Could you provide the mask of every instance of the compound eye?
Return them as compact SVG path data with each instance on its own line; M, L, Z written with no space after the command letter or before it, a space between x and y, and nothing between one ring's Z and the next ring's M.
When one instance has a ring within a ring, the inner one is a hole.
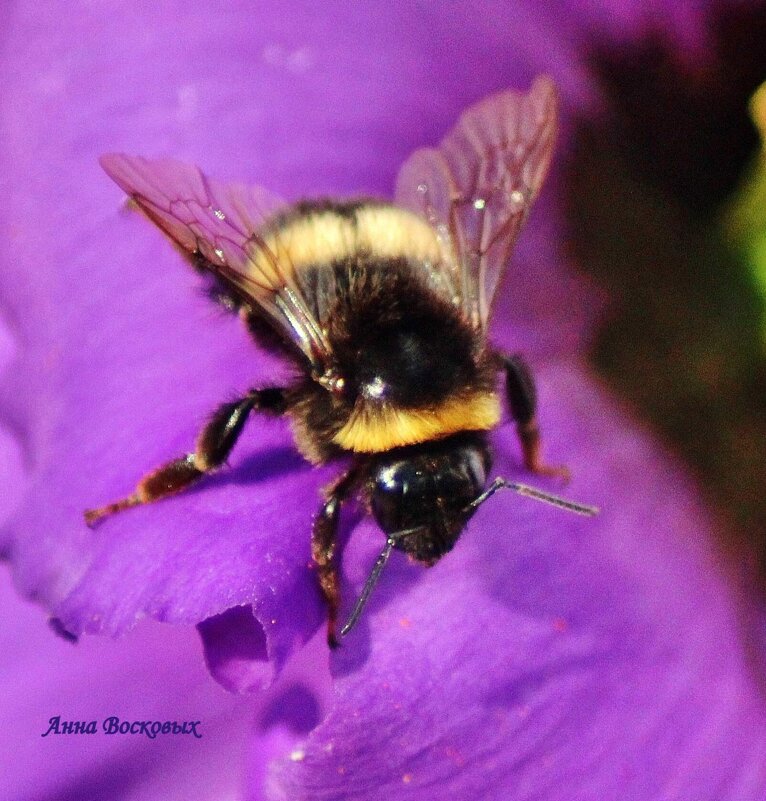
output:
M419 463L403 460L392 463L381 468L376 477L376 489L386 494L394 495L399 497L413 493L424 483L424 473Z
M487 479L487 463L485 455L479 450L475 448L466 448L462 453L463 457L462 464L469 482L475 495L480 495L485 486Z
M377 473L372 498L372 511L382 530L388 534L413 526L413 503L416 509L421 505L418 501L423 498L426 491L427 478L422 470L413 461L399 461L382 466Z

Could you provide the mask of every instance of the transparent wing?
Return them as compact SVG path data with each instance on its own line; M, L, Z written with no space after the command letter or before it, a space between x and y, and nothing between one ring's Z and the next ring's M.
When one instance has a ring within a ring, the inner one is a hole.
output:
M493 300L520 230L544 180L552 154L556 130L557 92L551 79L542 75L536 79L528 94L508 91L491 96L467 110L437 148L418 150L405 162L397 177L396 201L426 218L434 228L443 253L439 281L476 328L487 331Z
M203 269L208 270L242 301L258 308L269 317L280 332L306 356L317 376L324 375L332 362L330 347L294 277L292 267L273 235L268 244L261 234L265 222L282 207L282 203L261 189L242 185L224 185L207 178L197 167L172 160L153 160L121 154L108 154L101 157L100 162L105 171L136 203L142 211Z

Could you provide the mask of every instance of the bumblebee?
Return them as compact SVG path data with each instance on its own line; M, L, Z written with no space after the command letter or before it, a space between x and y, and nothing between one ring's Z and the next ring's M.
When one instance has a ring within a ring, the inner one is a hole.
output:
M522 357L501 354L487 341L492 303L516 238L542 185L551 158L556 128L557 93L551 79L538 77L527 94L508 91L491 96L466 111L438 148L417 150L404 164L397 179L396 204L375 200L310 200L287 206L260 188L215 183L197 168L174 161L110 154L100 158L106 172L207 278L211 295L238 313L260 346L275 348L297 368L299 378L290 386L249 389L240 399L220 405L200 433L194 451L148 473L128 497L84 513L89 526L114 513L178 493L224 464L252 412L289 417L300 454L316 465L350 454L351 466L328 487L312 528L312 555L328 615L327 641L334 647L340 602L338 526L341 503L357 494L387 539L341 635L351 631L394 548L429 566L450 551L476 509L503 487L587 516L597 510L500 477L487 484L492 461L487 435L502 419L498 372L505 375L505 395L520 438L526 468L538 474L565 473L542 463L533 378Z

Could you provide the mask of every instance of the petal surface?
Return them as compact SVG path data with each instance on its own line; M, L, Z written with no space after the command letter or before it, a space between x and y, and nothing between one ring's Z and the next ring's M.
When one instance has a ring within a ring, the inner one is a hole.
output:
M501 4L489 6L486 20L454 5L439 14L414 5L403 13L382 3L375 12L353 3L339 4L343 26L319 8L274 4L231 3L214 12L204 3L175 3L138 14L129 2L75 10L21 3L14 5L1 54L8 77L0 110L2 185L5 198L0 225L11 246L1 265L0 313L9 333L0 343L6 369L0 396L0 421L8 432L2 471L18 512L0 536L0 550L11 559L18 588L45 604L70 632L122 634L144 616L175 623L196 623L235 607L250 609L262 630L260 655L272 661L246 682L266 684L294 647L315 631L324 616L309 570L309 531L319 488L336 470L311 470L294 453L286 425L254 419L230 460L232 467L186 495L109 519L92 532L83 525L82 510L127 495L144 472L189 450L209 411L250 387L286 380L285 366L256 350L236 320L224 317L196 292L198 282L156 230L122 206L123 198L97 166L99 153L115 150L188 159L218 178L259 182L290 198L326 192L391 194L397 169L412 148L437 142L467 104L498 88L528 86L533 75L547 69L559 82L566 99L576 97L581 85L576 61L561 38L550 51L534 50L549 35L545 25L525 5L512 14ZM541 354L575 348L593 314L586 290L553 270L556 243L544 233L553 226L550 198L543 200L520 246L506 312L497 315L496 337L512 348ZM549 325L534 324L541 300L551 309ZM456 63L447 41L465 41L464 59Z
M111 801L116 798L134 801L193 798L212 801L241 796L246 767L246 743L254 702L228 695L210 680L199 658L199 642L192 631L145 622L120 641L86 637L74 645L53 634L36 607L18 598L5 569L0 573L0 603L4 612L0 624L0 673L3 689L0 717L3 756L2 799L10 801ZM159 735L152 739L143 734L105 734L103 722L114 715L122 721L175 721L179 723L199 720L199 739L191 735ZM96 722L95 734L46 734L55 715L63 722Z
M437 792L442 799L757 799L766 790L766 725L761 664L742 644L757 638L757 624L744 602L744 577L733 575L710 544L715 533L693 487L669 458L578 368L556 365L541 376L546 428L554 433L550 456L571 466L574 476L566 494L601 505L600 516L587 520L505 493L480 510L452 552L430 570L392 558L367 615L333 658L334 694L326 719L306 738L295 735L281 760L272 760L259 799L427 799ZM348 574L357 592L375 555L364 525L356 530L347 553ZM513 456L516 445L507 428L497 437L497 473L522 481Z

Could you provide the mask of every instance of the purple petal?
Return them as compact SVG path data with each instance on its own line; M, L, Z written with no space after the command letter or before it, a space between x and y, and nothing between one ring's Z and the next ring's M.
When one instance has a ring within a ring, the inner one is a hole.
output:
M268 682L269 674L264 681L264 666L268 657L263 627L254 618L251 607L235 607L201 622L198 627L204 646L207 666L214 677L225 687L234 692L245 692L258 689Z
M271 800L425 798L464 799L760 798L766 788L766 726L758 671L742 645L753 632L731 585L744 592L744 577L734 575L711 545L715 533L694 489L670 460L578 369L557 365L541 374L542 399L552 458L569 464L575 476L566 493L602 505L599 518L584 520L506 493L483 506L452 553L430 571L393 558L364 620L333 659L334 697L327 716L306 739L298 733L284 744L283 758L270 764L261 797ZM346 553L347 597L358 591L381 541L371 525L358 526ZM518 479L514 437L506 427L497 438L497 473Z
M0 675L3 689L0 722L3 773L0 797L17 801L72 799L98 801L120 797L132 801L149 801L155 799L218 799L237 796L242 784L244 753L231 744L245 737L254 705L221 692L210 680L198 658L199 646L192 631L145 623L119 642L85 638L75 645L53 636L36 608L18 599L5 570L0 583L0 604L4 612L0 627ZM124 721L199 721L199 739L189 735L160 735L151 740L145 735L106 735L101 723L113 715ZM45 734L51 717L58 715L65 721L97 722L97 734Z
M102 151L165 153L198 162L215 177L261 181L291 197L307 192L367 191L390 194L397 168L414 146L436 143L468 103L496 88L526 85L544 67L575 94L579 70L562 40L551 59L529 49L544 37L532 12L490 6L487 18L456 7L439 16L381 5L375 15L355 4L346 4L344 27L318 9L296 9L289 18L274 6L234 5L218 15L188 2L139 15L127 4L74 13L18 4L1 54L6 66L4 147L0 155L5 202L1 224L13 243L12 257L4 260L0 307L18 345L0 395L0 419L17 438L25 463L26 502L3 535L2 548L13 562L17 584L26 595L40 598L71 632L123 633L144 616L175 623L195 623L234 607L249 607L265 634L265 652L276 666L317 628L324 615L310 571L308 534L319 487L336 471L311 469L293 455L289 430L281 423L254 421L231 459L231 467L192 493L107 520L94 532L83 526L82 510L126 495L145 471L188 451L202 422L215 406L251 386L284 381L285 367L255 349L236 320L224 318L195 292L196 281L160 235L141 218L121 211L122 198L96 164ZM550 200L541 202L510 278L518 290L497 333L518 348L539 352L574 348L593 315L584 291L553 270L555 246L539 233L552 226ZM483 43L458 65L449 49L433 49L432 43L459 30L466 41ZM540 294L551 313L548 325L539 325ZM513 56L513 41L524 43L523 55ZM272 667L262 667L260 682L269 681Z
M498 88L526 86L539 71L551 72L563 90L565 149L568 106L596 103L577 49L595 25L614 38L634 35L649 18L639 3L552 5L545 16L531 3L444 6L437 15L420 6L340 4L335 17L321 7L234 3L216 14L192 1L137 14L131 3L68 11L56 5L16 3L0 52L3 72L0 227L10 245L0 283L0 316L10 331L5 385L0 394L0 474L14 494L2 516L26 501L0 539L23 593L41 599L69 631L123 633L143 617L201 625L210 670L229 688L263 686L325 617L308 569L308 531L319 485L334 472L309 470L293 455L286 426L253 424L232 460L232 469L191 494L111 520L94 533L83 528L80 510L126 493L145 470L188 449L211 407L252 384L277 381L281 367L255 351L234 320L221 319L193 292L194 280L145 221L117 212L121 198L96 167L96 156L110 150L170 155L199 163L217 178L255 180L292 198L306 192L390 192L398 165L414 147L437 142L465 106ZM361 625L332 662L335 695L328 701L321 632L286 669L259 721L249 778L253 798L737 798L758 798L766 785L762 693L742 641L751 635L746 594L711 547L714 532L691 487L576 368L552 362L541 372L543 421L550 460L567 462L576 474L568 494L604 506L598 521L582 521L505 493L483 508L453 553L430 572L393 559ZM598 304L589 289L562 272L556 170L520 245L495 333L500 343L548 357L573 354L587 335ZM344 568L346 606L358 590L382 541L374 525L346 520L352 535ZM508 427L497 435L497 472L519 478L517 443ZM678 5L677 30L696 17L692 3Z

